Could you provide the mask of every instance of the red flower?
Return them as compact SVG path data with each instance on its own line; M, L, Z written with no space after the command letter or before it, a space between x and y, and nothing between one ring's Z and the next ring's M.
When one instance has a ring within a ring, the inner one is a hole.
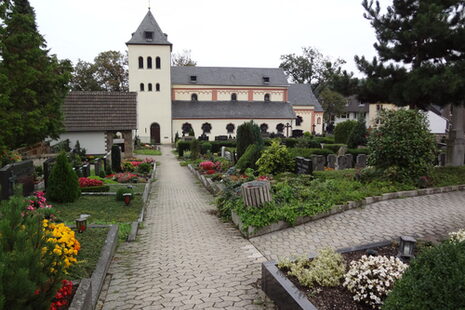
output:
M79 184L81 188L88 187L98 186L102 186L103 184L103 182L99 180L96 180L82 177L80 178L79 179Z

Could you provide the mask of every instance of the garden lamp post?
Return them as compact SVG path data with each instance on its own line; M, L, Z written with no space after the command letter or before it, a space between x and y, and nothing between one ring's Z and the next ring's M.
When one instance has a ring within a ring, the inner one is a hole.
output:
M413 258L413 254L415 247L416 241L413 237L407 236L401 236L400 238L399 251L398 256L402 259L407 259Z
M132 199L132 193L124 193L123 196L124 203L125 203L127 207L130 203Z

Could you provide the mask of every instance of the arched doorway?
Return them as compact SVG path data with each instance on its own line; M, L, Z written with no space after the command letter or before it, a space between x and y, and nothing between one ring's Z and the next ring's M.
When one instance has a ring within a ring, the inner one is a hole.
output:
M157 123L153 123L150 128L150 142L153 144L160 144L161 141L160 136L160 125Z

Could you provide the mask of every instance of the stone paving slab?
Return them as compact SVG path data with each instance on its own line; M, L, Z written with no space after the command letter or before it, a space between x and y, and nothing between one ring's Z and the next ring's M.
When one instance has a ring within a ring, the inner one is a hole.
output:
M120 244L109 271L111 278L108 288L101 297L104 302L102 309L257 309L272 308L272 304L266 304L264 295L257 282L261 274L261 263L266 260L250 242L241 237L240 233L230 223L222 223L215 214L216 207L211 204L213 198L204 188L200 187L187 169L181 167L168 147L162 147L162 155L155 158L161 163L151 196L146 218L137 240L132 243Z
M340 248L396 238L402 235L409 235L421 238L429 236L442 235L465 227L465 191L447 193L384 201L369 205L362 208L354 209L309 223L249 239L255 246L267 259L274 260L286 257L295 257L314 253L319 249L326 247Z

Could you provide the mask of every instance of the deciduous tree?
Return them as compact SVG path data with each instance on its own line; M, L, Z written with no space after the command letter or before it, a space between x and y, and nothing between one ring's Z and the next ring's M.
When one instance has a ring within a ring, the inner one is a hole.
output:
M197 62L192 59L191 56L191 50L183 50L183 52L181 53L177 53L173 54L172 59L172 65L175 66L196 66L197 64Z

